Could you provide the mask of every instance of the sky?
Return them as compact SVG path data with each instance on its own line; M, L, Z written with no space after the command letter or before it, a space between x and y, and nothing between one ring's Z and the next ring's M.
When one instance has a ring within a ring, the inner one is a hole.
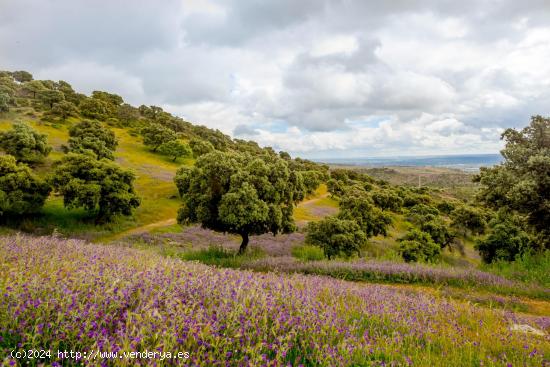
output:
M502 148L500 134L508 127L520 128L528 124L530 115L550 115L550 0L417 0L372 1L368 0L169 0L155 1L133 0L0 0L0 70L29 70L38 79L66 80L83 93L99 90L117 93L133 105L157 105L189 121L218 129L234 137L250 140L303 157L324 158L493 153Z

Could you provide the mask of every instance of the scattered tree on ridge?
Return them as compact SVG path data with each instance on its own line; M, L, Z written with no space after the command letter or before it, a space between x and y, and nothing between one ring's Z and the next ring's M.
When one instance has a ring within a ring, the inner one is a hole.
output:
M178 214L178 223L199 223L204 227L216 231L237 234L243 238L238 253L242 253L246 250L249 240L249 235L257 235L270 232L274 234L291 232L295 230L294 220L292 216L294 205L305 197L301 176L297 173L289 170L287 162L275 155L265 154L258 156L233 152L224 152L214 151L198 158L193 168L182 167L176 174L175 181L183 200L183 204Z
M18 162L33 163L41 162L51 151L52 147L47 144L47 137L45 134L41 134L25 123L14 123L12 129L4 132L0 132L0 149L16 158Z
M0 92L0 112L7 112L9 111L9 107L10 97L7 93L3 92Z
M482 168L477 180L483 185L478 198L485 204L496 209L504 208L525 215L532 231L537 234L537 242L550 249L550 118L539 116L532 116L530 125L519 131L512 129L508 129L501 135L506 143L505 147L501 152L504 158L504 163L490 168Z
M355 220L368 238L382 234L385 236L387 235L387 230L392 221L390 216L374 205L367 194L360 195L346 196L342 197L339 204L340 208L340 212L338 216L343 219Z
M61 120L65 121L68 117L73 116L78 116L78 110L74 103L65 100L54 104L52 108L49 112L50 115L57 116L61 118Z
M100 120L104 120L108 118L110 111L109 106L106 102L99 99L91 98L85 98L80 102L79 107L80 112L82 116L94 119Z
M434 261L441 255L441 247L435 243L428 233L420 231L417 229L412 229L407 232L407 234L398 241L400 242L398 251L406 262L412 262L423 261L430 262Z
M329 216L317 222L310 222L307 227L306 243L322 248L327 258L331 259L337 256L343 255L348 257L354 254L359 254L366 244L367 239L364 232L356 221L341 218L333 216Z
M152 123L145 127L141 130L141 134L143 138L143 144L152 148L153 152L156 152L161 145L170 141L177 139L176 133L174 131L159 124Z
M403 199L392 190L383 189L385 190L376 190L371 193L372 200L376 206L384 210L389 210L395 212L399 212L403 204Z
M113 131L103 126L100 122L94 121L82 121L72 126L69 130L69 150L76 153L84 153L87 151L91 151L99 159L106 158L114 161L114 152L118 144L115 135Z
M70 208L82 207L95 215L97 222L107 221L115 215L130 215L133 209L140 205L140 200L134 191L133 182L135 178L133 173L123 169L113 162L108 160L97 160L92 156L83 154L67 153L57 164L54 173L50 176L49 180L56 191L63 195L65 207Z
M161 145L158 150L162 154L167 156L172 157L172 161L176 161L177 158L183 157L187 157L192 155L192 151L190 147L182 142L178 140L171 140Z
M197 158L203 155L211 152L215 150L213 145L208 141L194 138L190 140L189 144L193 152L193 157Z
M118 106L122 105L124 101L122 97L118 95L102 91L93 91L92 94L92 98L95 99L103 101L108 104L112 105L113 106Z
M43 206L51 190L49 185L34 175L30 169L25 165L21 164L17 164L14 157L7 155L5 156L0 156L0 218L9 215L20 215L38 212Z
M42 102L43 104L47 106L51 109L55 103L58 103L64 100L65 98L63 93L57 90L43 90L38 93L38 97Z
M533 249L533 243L528 235L522 228L521 220L510 213L501 210L496 217L489 222L489 230L487 236L476 240L475 247L479 252L484 262L489 263L498 260L511 261L515 260L516 256L521 255Z
M33 80L28 82L25 82L22 88L25 92L32 94L32 98L34 99L37 97L37 93L39 93L46 90L46 88L41 81L37 80Z
M34 79L33 78L32 74L26 71L20 70L22 71L15 71L11 73L12 77L17 81L21 83L26 82L32 81Z

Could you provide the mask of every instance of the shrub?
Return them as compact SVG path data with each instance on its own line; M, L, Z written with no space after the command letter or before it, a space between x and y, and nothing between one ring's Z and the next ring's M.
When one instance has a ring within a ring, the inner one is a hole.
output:
M408 209L407 220L411 221L412 223L419 224L434 220L439 215L439 211L435 208L421 203L413 206Z
M421 194L414 193L409 191L405 191L403 194L403 206L406 207L410 207L414 206L418 204L429 204L431 200L430 196L429 195Z
M317 246L307 245L296 246L292 247L291 252L292 256L301 260L306 261L314 261L323 260L325 256L323 250Z
M342 181L332 178L327 181L327 188L331 195L339 197L340 196L342 196L345 190L345 185Z
M178 222L187 224L199 223L204 227L220 232L226 232L240 235L242 240L239 252L245 252L249 241L249 235L288 233L295 230L293 215L293 206L303 199L304 190L300 174L288 169L288 163L277 155L263 156L255 156L233 152L214 151L198 158L193 168L183 167L179 169L174 179L182 198L183 204L178 213Z
M438 203L437 203L436 207L440 212L448 215L449 214L455 209L455 204L449 201L445 200Z
M466 206L460 206L455 209L451 212L452 226L458 229L461 229L465 236L468 230L475 234L481 234L484 232L486 224L485 217L484 213L480 209L472 207Z
M399 252L405 261L410 262L422 261L429 262L433 262L438 259L441 252L441 247L435 243L429 234L412 228L404 237L400 239Z
M56 163L56 169L50 179L52 186L64 196L64 205L69 208L82 207L96 216L97 221L105 221L118 214L130 215L133 209L139 206L140 200L134 191L133 182L135 178L134 174L121 168L113 162L104 159L99 161L88 155L69 153Z
M214 146L208 141L203 140L194 138L190 140L189 144L193 152L194 157L197 158L203 155L211 152L214 151Z
M64 94L61 91L53 90L46 89L39 92L38 95L39 100L49 109L53 108L53 105L62 101L65 100Z
M98 159L106 158L114 161L114 152L118 144L115 135L113 131L103 126L100 122L94 121L82 121L72 126L69 130L69 150L76 153L81 153L92 152Z
M306 243L312 245L320 247L323 251L326 257L330 259L340 255L349 257L354 254L359 254L366 244L366 238L365 234L354 220L341 219L333 216L329 216L318 222L310 222L307 227Z
M508 215L501 213L489 223L489 233L485 238L479 239L475 242L475 247L479 252L484 262L489 263L499 260L508 261L513 261L516 257L528 252L533 248L534 244L527 233L522 229L518 219Z
M430 235L434 242L441 246L443 248L451 244L455 236L453 235L443 220L439 218L435 218L431 220L420 224L420 229Z
M61 118L61 120L66 120L68 117L73 116L78 116L78 110L75 104L74 103L64 100L54 104L52 108L49 112L48 114L53 116L57 116Z
M11 156L0 156L0 217L7 215L19 215L38 212L41 209L51 190L49 185L34 175L28 167L22 164L16 164L15 158Z
M386 236L388 227L392 222L391 217L380 209L374 206L369 197L363 193L364 194L346 195L340 200L340 212L338 216L343 219L348 219L356 221L365 234L367 238L382 234L382 235Z
M159 148L159 152L164 155L171 157L173 161L180 157L187 157L192 155L192 152L189 146L178 140L172 140L162 144Z
M9 111L9 107L10 97L7 93L1 92L0 93L0 112L7 112Z
M506 143L502 153L505 162L490 168L482 168L476 180L482 184L478 197L487 205L495 209L505 208L511 211L515 211L526 216L526 223L530 226L530 230L538 234L536 240L540 245L550 249L550 139L550 117L532 116L530 125L519 131L514 129L508 129L500 136Z
M14 156L18 162L32 163L36 163L41 161L50 153L52 148L47 143L47 137L45 134L41 134L28 125L23 123L15 123L10 131L0 132L0 148L4 150L7 154Z
M80 112L82 116L94 119L103 120L109 117L110 113L111 113L109 104L104 101L94 98L86 98L80 102L79 107Z
M384 210L389 210L395 212L399 212L403 204L403 199L394 192L390 190L376 190L371 193L372 199L375 205Z
M163 126L159 124L153 123L147 126L141 130L141 134L143 138L144 145L151 147L155 153L161 145L177 138L176 133L170 129Z

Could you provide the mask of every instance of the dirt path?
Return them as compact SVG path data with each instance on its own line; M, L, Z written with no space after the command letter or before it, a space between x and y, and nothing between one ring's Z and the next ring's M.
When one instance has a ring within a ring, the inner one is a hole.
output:
M130 229L101 239L103 243L104 242L108 242L130 236L131 235L146 233L152 230L152 229L169 226L178 223L174 217L169 219L152 223L142 226Z
M306 206L309 204L311 204L329 196L329 193L324 193L326 194L323 194L314 198L300 202L297 206L299 207L302 206Z

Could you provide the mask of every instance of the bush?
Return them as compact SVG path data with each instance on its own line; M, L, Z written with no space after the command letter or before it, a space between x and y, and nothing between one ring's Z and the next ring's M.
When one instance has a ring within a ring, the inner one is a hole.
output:
M192 155L191 148L186 144L178 140L172 140L162 144L159 148L159 153L171 157L172 161L176 161L177 158L182 157L187 157Z
M399 212L403 204L403 199L394 192L389 190L378 190L371 193L372 199L375 205L384 210L389 210L395 212Z
M114 161L114 152L118 144L115 135L113 131L103 126L100 122L94 121L82 121L72 126L69 130L69 150L76 153L81 153L92 152L98 159L106 158Z
M134 191L133 182L135 178L134 173L122 169L115 163L105 159L99 161L88 155L69 153L56 163L56 170L50 178L52 185L64 198L64 205L69 208L82 207L86 210L93 213L98 221L105 221L118 214L130 215L133 209L140 205L140 200Z
M1 92L0 93L0 112L7 112L9 111L9 107L10 97L7 93Z
M475 247L479 252L484 262L491 263L498 260L511 261L533 249L534 244L527 233L522 229L518 219L508 215L500 214L489 223L490 231L486 237L476 240Z
M449 201L441 201L443 202L439 202L436 206L437 209L441 212L448 215L449 214L455 209L455 204Z
M325 256L323 250L317 246L305 245L301 245L299 246L295 246L291 249L291 253L293 257L297 258L304 261L314 261L323 260Z
M58 116L61 120L65 120L71 116L78 116L78 109L74 103L64 100L54 104L52 108L47 114L54 116Z
M154 123L150 124L141 130L141 134L143 138L144 145L151 147L154 152L163 144L176 139L177 137L175 132L170 129L163 126L159 124Z
M431 220L420 224L420 229L430 235L434 242L441 246L443 248L451 244L455 236L453 235L443 220L439 218L436 218Z
M418 204L429 204L431 200L431 199L429 195L413 193L414 192L411 192L407 191L403 193L403 206L408 208L414 206Z
M14 157L10 156L0 156L0 217L6 215L19 215L33 213L37 212L41 209L51 190L49 185L34 175L30 169L26 166L21 164L17 165Z
M201 139L197 139L195 138L190 140L189 144L193 152L194 157L197 158L201 156L211 152L214 151L214 146L209 142Z
M47 136L44 134L40 134L27 124L21 123L15 123L12 129L8 131L0 133L0 148L4 150L7 154L14 156L18 162L32 163L36 163L41 161L50 153L52 148L47 143Z
M94 119L100 120L104 120L108 118L111 112L109 104L101 100L93 98L86 98L80 102L79 107L80 112L82 116Z
M329 216L318 222L310 222L307 227L306 243L312 245L322 248L325 255L330 259L340 255L348 257L354 254L359 254L366 244L366 238L365 234L357 223L352 220L341 219L333 216Z
M439 211L435 208L425 204L420 203L413 206L408 209L407 221L408 220L413 223L418 224L424 223L430 221L435 220L439 214Z
M466 235L468 230L469 231L475 234L482 234L485 230L486 222L484 213L480 209L472 207L466 206L460 206L455 209L451 212L452 226L458 229L462 230L463 234Z
M410 262L415 262L419 261L428 262L433 262L437 260L441 253L441 247L435 243L429 234L412 228L404 237L400 239L399 252L405 261Z
M373 237L381 234L385 236L387 235L387 230L392 221L390 215L373 205L372 201L367 195L359 193L355 195L345 195L340 202L340 212L338 216L343 219L348 219L356 221L365 234L367 238Z

